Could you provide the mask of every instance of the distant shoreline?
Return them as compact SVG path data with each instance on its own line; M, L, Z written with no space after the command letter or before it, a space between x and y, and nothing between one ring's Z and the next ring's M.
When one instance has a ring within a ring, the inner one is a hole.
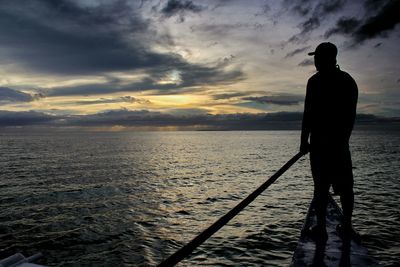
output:
M84 115L52 115L34 111L20 112L0 111L0 129L39 128L74 130L81 129L87 131L225 131L248 130L301 130L303 112L249 113L219 114L175 115L164 113L135 110L114 110L108 112ZM395 117L391 118L378 116L371 114L358 114L356 120L355 129L400 129L400 117Z
M227 127L223 128L215 127L206 127L190 126L178 127L174 126L162 127L140 127L131 126L127 127L123 126L65 126L41 125L10 126L0 126L0 133L15 132L45 133L58 132L158 132L165 131L163 132L180 131L196 131L200 132L209 131L301 131L301 122L277 123L271 123L267 125L253 125L246 127ZM353 131L400 131L400 122L375 122L371 123L359 122L354 127Z

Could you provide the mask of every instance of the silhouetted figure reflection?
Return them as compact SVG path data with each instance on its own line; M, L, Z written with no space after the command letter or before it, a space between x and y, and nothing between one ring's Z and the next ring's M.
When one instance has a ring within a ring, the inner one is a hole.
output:
M349 239L347 239L343 241L342 245L340 262L339 263L339 267L351 267L351 259L350 255L351 251L351 240Z
M313 259L312 267L325 267L327 266L324 261L326 245L326 240L317 240L316 245L315 253Z
M315 51L308 55L313 55L317 72L308 80L302 126L300 151L304 153L310 152L311 169L314 182L314 195L317 223L310 231L317 236L327 239L326 226L326 211L329 189L332 184L335 193L340 195L341 202L344 216L338 230L343 237L351 237L351 220L354 202L352 165L349 147L349 141L355 120L358 91L356 83L348 73L341 71L336 63L337 49L334 44L327 42L319 44ZM308 141L310 136L310 144Z

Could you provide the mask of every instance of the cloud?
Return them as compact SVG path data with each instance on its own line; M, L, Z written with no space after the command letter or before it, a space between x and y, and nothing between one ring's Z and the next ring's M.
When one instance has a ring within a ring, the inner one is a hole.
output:
M312 1L308 0L301 1L299 0L284 0L282 3L283 8L290 11L292 13L296 15L305 16L312 10Z
M395 28L396 25L400 23L400 18L399 14L400 10L400 1L396 0L392 0L387 3L378 13L378 14L369 18L359 27L355 33L355 38L358 42L362 42L365 40L375 38L379 36L384 36L389 31Z
M282 3L284 9L289 10L292 14L304 17L312 12L312 17L323 17L332 13L335 13L339 11L345 6L346 0L322 0L318 1L310 0L284 0Z
M150 20L144 18L126 1L101 2L92 6L81 6L76 2L63 0L55 1L22 0L17 3L12 1L5 5L0 5L0 56L4 62L14 62L20 67L32 72L56 75L105 75L110 76L112 72L127 72L144 74L148 76L141 81L129 82L118 80L111 80L103 84L93 84L50 88L45 94L49 96L76 95L84 95L119 92L128 92L144 90L178 90L193 86L233 83L243 78L243 73L239 70L224 71L225 65L208 66L188 62L178 54L156 52L151 49L154 45L167 46L173 43L172 38L166 34L160 34ZM181 84L161 84L160 79L172 71L176 70L180 74ZM186 9L194 7L187 2L183 2Z
M269 15L270 11L271 13L271 8L270 4L266 3L263 3L261 7L259 12L255 13L254 16L256 17L261 16L265 16Z
M65 86L53 87L45 91L46 96L50 97L59 96L67 96L82 95L89 96L87 95L107 94L119 92L134 92L150 90L158 90L168 92L172 91L170 90L181 88L176 84L159 84L156 77L152 78L151 77L147 77L142 80L135 82L126 82L117 78L113 79L113 78L108 79L105 83L93 83L81 85Z
M190 116L197 116L201 115L206 116L208 115L208 111L204 109L200 108L180 108L176 109L170 109L168 110L168 114L175 116L187 117Z
M307 50L311 48L311 46L304 46L306 47L299 48L292 51L286 54L285 58L289 58L295 56L297 54L302 53Z
M310 18L304 22L300 24L300 26L302 30L301 34L306 34L312 31L320 26L320 19L317 17L312 17Z
M353 17L342 17L336 22L336 26L330 29L325 33L325 37L328 38L332 35L337 34L350 34L354 32L359 26L361 22L361 21Z
M26 93L20 91L5 87L0 87L0 104L4 103L15 102L30 102L34 100L39 96L34 96L30 94Z
M144 104L148 104L152 103L150 101L145 99L137 98L130 96L121 96L123 97L113 98L101 98L93 100L89 100L79 101L74 102L74 104L83 105L90 105L101 104L120 103L135 103Z
M142 43L151 40L148 34L151 26L137 14L123 1L119 1L90 8L84 8L71 1L41 1L33 0L15 2L11 1L6 5L0 5L0 21L2 25L0 32L2 39L1 45L3 49L2 58L7 58L11 61L15 61L30 70L60 74L86 74L111 71L143 68L165 63L171 60L176 61L175 57L152 52L145 48ZM131 42L132 37L139 42Z
M286 106L297 105L303 101L304 101L304 96L291 94L278 94L274 95L263 96L253 97L246 97L241 99L245 100L252 101L263 104L267 104L280 105Z
M263 113L255 114L246 113L210 115L199 111L189 111L177 112L175 111L171 114L141 110L133 110L122 109L87 115L59 116L36 112L16 112L0 111L0 126L23 126L36 125L59 126L101 127L111 127L115 126L132 127L185 127L188 129L218 129L222 130L253 129L277 129L294 128L299 129L302 113L296 113L284 112L268 114Z
M205 66L188 62L178 54L155 52L152 46L168 47L173 41L169 35L159 33L156 26L149 19L145 19L126 1L98 2L103 4L81 6L79 2L62 0L58 1L21 0L17 2L11 1L6 5L0 5L0 56L4 62L15 62L19 67L32 72L56 75L104 75L114 72L129 71L133 73L146 73L150 77L141 83L133 84L133 89L121 86L114 91L135 91L141 88L162 89L168 86L157 86L157 76L164 76L172 69L176 69L181 73L182 81L181 87L202 84L228 82L243 74L238 70L224 72L224 66ZM110 83L103 86L99 85L80 86L81 90L89 92L99 91L112 92L111 86L116 84ZM179 1L185 10L191 9L196 10L196 6L187 1ZM79 94L78 88L70 88L74 94ZM172 6L166 10L172 12ZM179 86L170 86L175 88Z
M50 125L57 120L62 118L35 111L16 112L0 110L0 126L14 126L37 125Z
M162 13L165 17L169 17L177 15L179 15L179 18L180 22L184 22L184 14L187 12L198 13L204 10L205 8L196 4L193 3L193 1L185 0L168 0L167 4L164 7L161 11Z
M192 32L196 32L199 31L206 34L211 37L220 39L225 36L228 37L232 35L232 33L243 29L245 30L250 29L258 29L261 25L257 23L251 23L249 22L241 23L237 22L239 23L224 23L216 24L206 23L194 25L193 24L190 28Z
M124 92L152 91L157 94L175 94L185 92L191 92L199 90L198 86L221 85L226 85L234 83L244 79L244 73L240 70L225 71L217 66L213 67L208 67L192 64L180 64L173 67L179 69L180 75L180 83L168 83L162 82L164 77L160 74L168 72L170 70L164 70L160 73L157 73L157 69L149 71L149 76L140 81L131 82L127 82L123 80L116 79L110 79L106 82L72 86L53 87L45 93L47 97L58 96L87 95L105 94L109 93Z
M312 32L320 27L322 18L324 20L330 15L339 12L345 6L346 0L338 0L330 1L326 0L318 1L309 1L311 0L303 1L299 0L291 1L288 0L283 2L283 6L290 11L295 14L304 17L311 13L311 15L306 19L298 25L300 32L296 34L289 38L288 42L297 44L306 42L309 38L309 36Z
M320 21L318 17L310 17L309 19L299 24L298 26L301 30L301 32L297 34L296 34L289 38L288 42L297 44L302 43L308 40L309 36L309 35L313 30L317 29L320 25Z
M328 1L322 1L317 5L316 9L319 15L322 17L332 13L335 13L343 9L344 6L346 2L346 0L335 0L331 1L327 0Z
M389 2L392 0L365 0L364 3L364 7L367 13L369 14L373 13L373 14L377 12L377 10L379 10Z
M400 1L396 0L390 1L367 1L366 7L368 13L376 12L376 13L362 20L352 17L343 17L339 19L334 27L330 29L325 33L325 37L330 37L331 35L338 34L348 35L352 37L352 46L357 45L362 43L367 40L379 37L387 37L391 30L393 30L400 21L399 13L400 11ZM379 5L382 8L378 8Z
M222 100L234 98L246 96L247 96L252 92L235 92L231 93L224 93L212 95L212 98L215 100Z
M245 129L249 130L274 129L295 129L299 130L301 128L302 112L287 112L265 113L252 114L248 113L224 114L212 115L204 113L202 110L189 110L175 111L171 114L141 110L134 110L120 109L95 114L85 115L50 115L43 113L31 111L25 112L20 112L0 111L0 127L13 126L31 126L33 125L59 127L67 126L92 127L112 127L116 126L152 129L150 128L167 129L170 127L175 127L179 129L198 129L221 130L241 130ZM359 114L356 121L377 123L375 122L388 122L393 121L398 123L399 119L390 119L380 118L373 115Z
M313 66L314 64L314 60L312 59L308 58L306 59L305 59L298 64L298 66L304 66L302 67L309 66Z

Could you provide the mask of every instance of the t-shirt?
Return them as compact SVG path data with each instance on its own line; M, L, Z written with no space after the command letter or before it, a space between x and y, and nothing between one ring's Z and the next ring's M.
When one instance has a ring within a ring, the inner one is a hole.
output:
M358 88L353 78L347 73L338 69L335 69L331 71L319 72L314 75L308 80L303 121L303 123L309 129L311 137L310 138L311 149L335 149L348 148L348 143L354 124L355 119L358 94Z

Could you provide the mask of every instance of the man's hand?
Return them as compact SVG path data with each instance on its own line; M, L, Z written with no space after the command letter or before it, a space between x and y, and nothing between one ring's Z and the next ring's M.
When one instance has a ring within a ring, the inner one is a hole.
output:
M310 149L310 146L308 142L302 142L300 146L300 152L304 155L308 153Z

